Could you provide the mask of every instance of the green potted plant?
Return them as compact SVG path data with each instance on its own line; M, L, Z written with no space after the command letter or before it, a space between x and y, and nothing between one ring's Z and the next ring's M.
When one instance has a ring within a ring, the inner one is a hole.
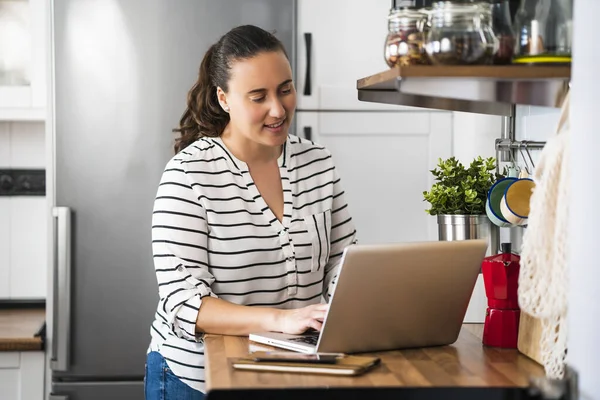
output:
M500 176L495 173L496 165L496 160L492 157L484 159L480 156L473 160L467 168L454 157L444 160L440 159L436 168L430 171L434 176L436 181L429 191L423 192L424 200L430 203L431 207L425 211L429 214L437 216L439 240L460 240L482 238L488 237L490 233L490 223L485 211L488 190Z

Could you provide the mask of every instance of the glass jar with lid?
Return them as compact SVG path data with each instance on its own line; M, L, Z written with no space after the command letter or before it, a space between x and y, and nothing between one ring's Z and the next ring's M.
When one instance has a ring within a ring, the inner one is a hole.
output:
M425 38L425 48L433 64L444 65L466 65L491 64L498 46L498 41L492 29L492 23L491 4L482 2L462 3L450 1L440 1L434 3L431 12L431 27Z
M389 67L413 65L426 65L430 63L424 48L424 40L422 31L426 18L426 14L418 10L411 7L403 7L401 8L393 8L388 17L388 34L385 42L384 53L385 60Z
M515 17L515 22L517 41L513 63L571 63L572 31L573 27L572 8L573 0L522 0Z
M513 58L515 43L515 38L511 16L509 0L491 0L492 16L492 26L494 33L498 39L499 46L494 55L494 64L510 64Z

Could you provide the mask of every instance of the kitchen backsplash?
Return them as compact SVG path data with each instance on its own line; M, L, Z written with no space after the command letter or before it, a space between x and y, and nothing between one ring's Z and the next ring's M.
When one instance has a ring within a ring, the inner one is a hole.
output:
M46 298L47 250L46 198L42 196L0 196L0 299L42 299ZM45 138L45 125L40 122L0 122L0 169L44 169L46 165Z
M540 107L523 106L519 106L517 110L517 119L516 123L517 131L517 140L545 141L550 137L555 134L556 128L560 114L560 109ZM535 162L537 156L539 156L539 151L533 151L532 154Z
M453 153L463 164L468 165L476 156L489 157L495 157L495 152L494 148L495 141L500 135L502 124L502 117L479 114L460 112L453 112L454 149Z

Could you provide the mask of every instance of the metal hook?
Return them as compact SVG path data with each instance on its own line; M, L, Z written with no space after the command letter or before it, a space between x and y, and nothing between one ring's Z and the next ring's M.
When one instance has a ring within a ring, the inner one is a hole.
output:
M529 165L523 153L522 146L522 142L518 142L518 149L525 164L525 171L528 173L526 174L530 174Z
M535 164L533 160L530 152L526 140L524 143L525 149L532 166L532 169L535 169Z
M516 168L517 164L514 154L514 150L509 147L508 151L511 164L512 167L515 168Z

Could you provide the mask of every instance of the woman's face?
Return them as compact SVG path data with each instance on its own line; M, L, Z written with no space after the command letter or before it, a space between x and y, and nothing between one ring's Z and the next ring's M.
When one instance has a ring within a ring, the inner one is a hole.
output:
M293 117L296 104L296 92L292 80L292 72L289 62L281 51L275 52L263 52L252 58L233 62L231 68L227 94L218 88L218 97L221 105L229 108L231 132L241 135L246 139L265 146L280 146L286 141L289 127Z

